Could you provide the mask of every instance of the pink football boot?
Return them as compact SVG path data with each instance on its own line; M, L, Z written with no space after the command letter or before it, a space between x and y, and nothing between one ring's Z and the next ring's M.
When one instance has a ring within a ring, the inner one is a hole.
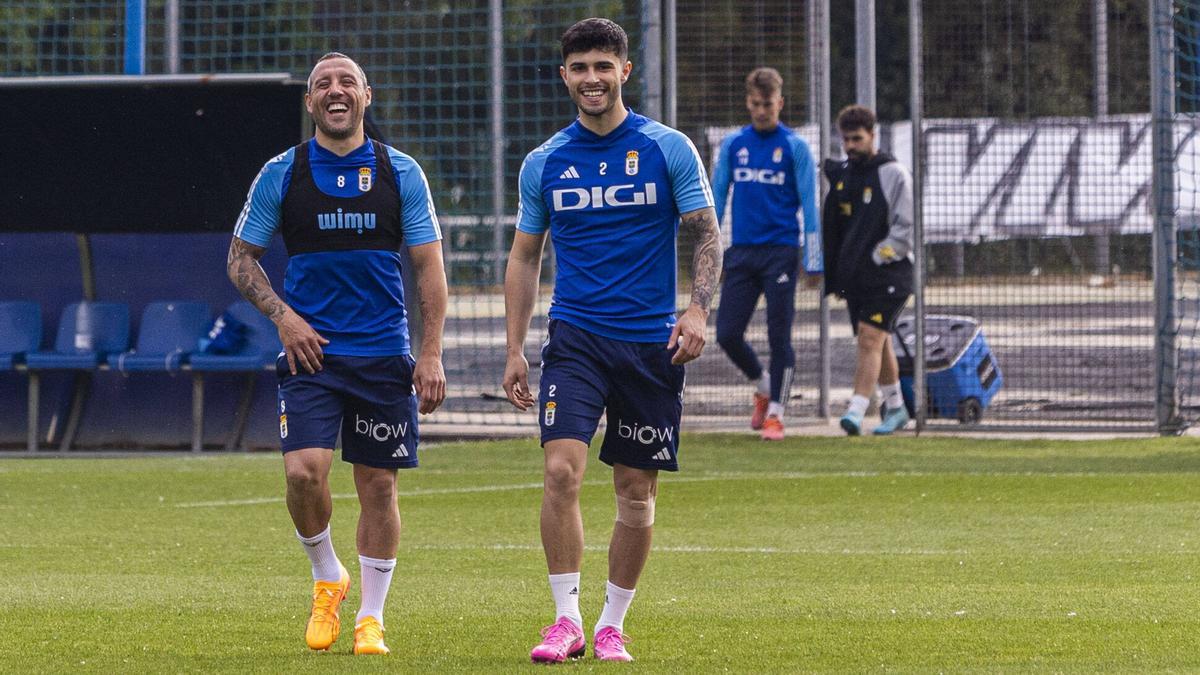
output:
M582 630L578 627L568 618L564 616L559 618L555 623L542 629L543 641L531 651L531 660L535 663L561 663L570 658L580 658L585 652L586 644Z
M605 661L612 661L629 662L634 660L625 648L625 644L633 640L614 627L604 626L595 636L595 641L593 649L595 658Z

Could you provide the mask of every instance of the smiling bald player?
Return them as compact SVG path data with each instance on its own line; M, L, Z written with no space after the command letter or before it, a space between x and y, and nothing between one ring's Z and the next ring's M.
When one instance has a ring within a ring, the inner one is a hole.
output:
M395 566L401 523L396 498L397 469L417 467L417 413L431 414L445 398L445 378L441 358L447 286L442 259L440 229L425 175L413 158L364 135L363 116L373 97L363 69L345 54L332 52L320 57L309 77L305 103L317 129L313 138L269 160L255 179L236 226L228 257L228 274L240 293L276 324L284 350L277 363L280 433L287 487L286 503L300 541L311 562L314 588L305 642L316 651L330 648L340 631L338 610L350 586L350 576L334 552L329 527L332 505L327 477L340 430L343 460L351 463L360 509L356 541L361 571L362 602L355 624L355 654L388 654L383 638L383 608ZM414 268L423 325L422 347L415 361L410 352L400 252L405 244ZM258 262L276 232L281 232L289 257L284 287L286 301L276 294Z

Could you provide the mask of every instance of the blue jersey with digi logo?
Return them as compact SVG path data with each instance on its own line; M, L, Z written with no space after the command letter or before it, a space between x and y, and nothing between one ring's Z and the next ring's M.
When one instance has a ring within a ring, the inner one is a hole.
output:
M249 196L236 224L234 236L265 249L279 230L290 255L284 282L284 296L289 305L330 343L322 348L325 353L352 356L387 356L408 354L410 350L399 247L401 242L409 247L441 240L440 228L425 176L414 159L390 147L370 141L344 156L335 155L312 139L269 160L251 185Z
M732 245L761 245L804 246L803 268L810 273L820 273L822 269L820 222L817 212L815 165L808 145L793 129L779 123L773 131L761 132L748 125L725 138L721 145L713 179L716 212L719 220L723 218L727 196L732 184Z
M520 202L517 229L536 236L549 230L556 256L557 272L549 315L604 337L631 342L666 342L676 321L676 238L680 215L713 205L712 192L697 151L685 134L630 111L622 124L605 136L597 136L577 120L527 155L520 172Z

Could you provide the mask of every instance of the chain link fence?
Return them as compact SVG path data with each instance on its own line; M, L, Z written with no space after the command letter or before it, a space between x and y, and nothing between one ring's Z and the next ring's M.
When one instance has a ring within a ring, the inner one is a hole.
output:
M1147 423L1153 419L1154 336L1149 204L1150 144L1147 91L1143 77L1130 74L1146 72L1145 4L1076 0L1051 5L1003 0L969 3L923 2L923 211L927 262L926 315L969 316L979 322L1004 383L984 416L1002 422ZM933 421L956 414L955 402L977 395L931 370L927 381ZM911 154L911 127L895 135L898 150ZM931 322L927 341L935 351L938 329ZM1119 70L1107 69L1109 52Z
M1150 32L1148 0L1066 0L1050 5L1022 0L925 0L922 7L923 159L927 315L970 316L981 328L1004 384L983 413L983 422L1051 428L1060 423L1148 424L1154 420L1156 343L1151 204ZM150 73L286 72L304 78L316 57L328 50L344 51L363 63L376 95L370 114L385 140L417 158L426 169L442 220L451 290L445 359L452 393L438 421L478 426L534 425L499 399L505 349L501 269L511 239L519 164L528 151L570 121L575 113L558 77L558 37L570 23L587 16L610 16L629 31L635 67L625 98L636 109L657 99L653 87L664 53L647 53L668 4L673 6L676 50L664 72L667 112L710 161L723 134L747 122L743 78L754 66L775 66L784 77L784 120L820 147L812 110L809 3L766 0L669 3L628 1L503 2L497 29L489 2L219 2L147 2L145 70ZM0 1L0 76L118 74L124 71L125 2L40 2ZM907 163L911 158L905 2L876 4L880 143ZM727 423L747 413L751 390L714 343L689 370L688 419ZM1185 409L1196 407L1194 348L1200 324L1199 252L1194 218L1175 218L1179 238L1180 384ZM821 318L818 289L802 286L797 293L796 372L791 412L802 418L818 415ZM1194 136L1197 14L1193 2L1174 0L1172 72L1180 76L1177 102L1181 138ZM854 101L854 34L864 28L851 3L832 3L831 110ZM831 412L837 413L850 393L854 349L842 302L834 301L829 321L832 373ZM553 264L551 253L527 351L535 370ZM749 340L766 358L765 322L760 312L752 319ZM1173 182L1176 204L1195 201L1195 180ZM680 303L685 305L691 251L681 248ZM1179 154L1178 175L1195 174L1194 155ZM931 416L931 424L957 423L944 408ZM931 398L943 394L930 379ZM499 111L493 84L501 83Z

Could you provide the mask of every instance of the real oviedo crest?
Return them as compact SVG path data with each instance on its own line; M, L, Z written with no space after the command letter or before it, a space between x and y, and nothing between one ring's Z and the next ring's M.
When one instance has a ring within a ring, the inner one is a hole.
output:
M371 190L372 182L372 173L370 167L361 167L358 171L358 189L362 192L368 192Z
M629 176L634 176L638 174L639 162L637 151L632 150L627 152L625 163L625 173Z

